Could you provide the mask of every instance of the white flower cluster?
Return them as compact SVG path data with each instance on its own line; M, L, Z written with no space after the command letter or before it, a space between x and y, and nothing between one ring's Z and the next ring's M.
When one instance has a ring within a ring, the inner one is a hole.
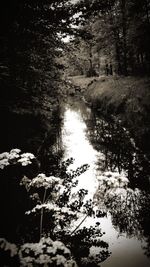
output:
M78 267L76 263L72 258L70 250L61 242L59 241L53 241L52 239L43 237L38 243L26 243L19 247L12 243L9 243L6 239L2 238L0 238L0 251L3 252L9 253L9 254L12 259L15 255L16 256L18 260L19 263L20 261L20 267L32 267L39 266L48 267L52 266L71 267Z
M129 180L128 180L123 172L119 174L118 172L114 172L108 171L109 172L104 172L104 174L98 177L99 183L99 185L106 188L107 189L119 188L123 188L127 187L127 186L129 182Z
M35 157L32 153L25 153L21 154L21 150L19 149L13 149L9 152L5 152L0 154L0 169L4 169L6 166L15 164L20 163L21 163L22 166L26 166L32 163L32 159L36 158Z
M27 216L28 215L32 213L35 213L40 210L43 209L50 211L52 211L52 210L56 212L60 211L59 205L58 207L56 204L49 202L50 203L45 203L36 205L33 209L26 212Z
M44 237L38 242L40 243L27 243L21 246L21 248L19 252L20 261L22 266L50 266L73 267L77 267L77 265L75 261L71 258L71 253L70 251L62 242L58 241L53 241L49 238L44 238Z
M138 220L139 212L142 207L143 203L147 200L146 199L143 195L140 189L136 188L134 190L128 187L129 180L122 174L113 173L109 172L106 172L104 176L99 177L99 180L100 184L98 189L96 193L96 195L100 207L107 207L107 210L111 209L111 214L116 217L121 218L121 217L126 218L126 222L129 220L134 222L134 226L136 225L138 230Z
M5 152L0 154L0 169L5 169L3 168L11 164L12 163L16 163L19 157L20 157L19 155L21 151L22 150L17 149L13 149L9 152Z
M50 202L42 204L40 204L36 205L32 210L26 212L27 216L28 215L32 213L35 213L40 210L43 209L50 211L55 211L53 212L57 213L57 216L62 216L60 215L67 214L69 217L70 215L74 216L75 214L70 208L64 207L60 208L59 206L54 203Z
M2 238L0 238L0 250L2 250L8 252L9 252L10 256L11 257L15 257L13 256L17 255L18 251L18 249L16 245L8 242L6 239Z
M109 200L116 196L117 194L122 195L122 196L126 194L126 192L125 194L129 181L126 177L124 172L121 173L108 171L106 172L105 172L101 175L98 178L99 186L97 191L94 197L103 205L105 201Z
M42 173L40 174L31 181L30 186L31 187L39 188L44 187L45 189L52 188L53 188L53 186L57 184L61 184L62 182L63 181L59 178L52 176L48 177L44 174Z
M31 153L24 153L20 155L20 159L18 160L19 164L20 162L22 166L26 166L30 164L32 164L32 160L36 157Z

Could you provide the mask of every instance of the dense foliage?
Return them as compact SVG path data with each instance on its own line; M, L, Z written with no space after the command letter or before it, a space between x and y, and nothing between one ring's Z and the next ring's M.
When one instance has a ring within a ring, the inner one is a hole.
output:
M78 183L78 176L87 170L88 166L84 165L73 172L68 172L67 167L73 162L73 158L61 164L59 172L59 177L51 176L47 176L43 173L38 174L39 170L37 161L33 154L29 153L23 153L18 149L13 149L9 152L5 152L0 155L1 193L1 228L1 236L0 240L1 256L1 266L68 266L95 266L105 259L109 256L108 249L108 244L101 240L102 235L99 223L92 227L82 227L82 222L89 216L103 217L106 214L97 209L94 209L92 200L83 201L87 191L83 189L78 190L72 194L72 188L76 187ZM93 245L100 250L94 255L90 252ZM9 200L4 206L3 201L6 196L9 196Z
M63 92L64 83L60 78L64 62L71 68L72 74L77 73L89 76L98 75L105 71L106 74L149 74L150 68L150 49L148 45L150 40L149 13L149 1L119 0L108 1L86 0L78 1L76 5L67 0L25 0L21 1L17 0L11 2L7 0L1 3L0 16L0 38L1 42L0 57L0 111L0 118L3 125L0 151L7 146L10 150L12 148L11 142L17 132L16 145L20 136L23 149L22 140L28 142L31 151L35 149L38 159L32 153L24 153L19 149L13 149L8 152L0 154L0 208L1 212L0 231L0 261L2 266L33 266L96 267L109 256L108 245L100 239L103 234L98 222L93 228L81 227L87 217L103 217L106 213L94 207L93 200L84 201L87 190L81 189L72 194L72 189L78 185L78 176L87 170L89 166L85 165L73 172L68 172L67 167L72 163L72 159L62 163L53 175L46 169L50 164L49 155L46 150L48 144L57 138L57 132L52 133L51 122L55 120L60 120L59 113L59 97ZM105 174L98 191L99 197L102 189L107 209L111 208L114 222L119 225L118 219L119 215L115 210L116 206L123 205L130 197L135 201L141 194L140 190L129 189L121 192L112 190L113 186L126 188L128 181L119 175L112 178L112 173ZM117 147L118 154L114 154L114 146L116 152L116 143L113 144L113 149L109 152L116 160L117 167L121 173L124 164L128 164L125 153L123 151L123 160L116 158L125 146L126 142ZM66 50L68 54L64 61L60 60L65 45L62 41L62 37L76 32L76 37L68 45ZM134 155L132 148L127 153L132 153L131 161L138 174L140 158ZM148 213L147 200L143 198L138 204L137 217L141 216L143 205ZM103 125L106 139L101 140L102 147L106 142L109 146L110 138L108 125ZM147 221L141 220L137 227L144 225L147 232L144 236L149 239L149 232L147 228L149 221L149 216ZM126 216L121 213L121 220L133 218L134 210ZM44 129L44 117L48 118L49 130ZM98 254L92 254L91 247L97 247ZM114 129L116 139L120 138L120 134ZM101 137L103 133L98 129L97 138ZM33 143L28 139L30 135L35 138ZM40 141L35 133L40 131ZM128 221L121 230L128 228ZM76 23L77 29L72 27L72 23ZM135 229L126 229L133 233ZM113 167L108 159L108 166ZM51 130L51 141L48 134ZM121 170L117 164L121 162ZM148 243L147 255L149 252L149 241ZM76 12L78 16L73 17ZM105 187L110 190L106 192Z
M7 1L1 1L0 8L0 44L1 42L0 56L0 119L3 125L1 132L1 152L10 148L14 145L26 149L24 145L26 142L27 150L32 149L27 146L27 138L35 137L37 132L40 132L42 140L44 139L47 126L45 126L47 120L49 124L54 118L58 112L59 107L59 97L60 93L63 89L63 84L61 80L61 73L63 66L59 62L59 58L63 50L63 46L62 37L68 33L72 32L71 25L73 10L72 4L67 0L60 0L56 1L48 0L39 0ZM35 153L38 148L39 145L31 151Z
M82 0L77 5L77 7L80 11L80 16L78 19L79 27L81 31L80 38L74 40L72 48L74 52L74 45L78 42L75 53L79 55L76 60L81 57L79 66L82 66L82 72L78 69L82 75L83 71L86 75L88 65L89 71L92 68L96 70L98 75L104 73L109 74L116 73L120 75L137 74L149 74L150 70L150 50L149 46L150 38L150 4L148 0L141 1L129 0L122 0L104 1L90 0L86 1ZM82 51L84 46L84 56ZM72 51L70 56L72 59ZM93 72L91 72L91 76L93 76Z
M36 0L36 1L25 0L20 2L16 0L12 2L6 0L1 7L1 15L0 13L1 21L1 48L0 55L1 59L0 72L0 77L1 93L3 97L2 101L6 100L8 105L8 97L11 103L15 101L15 103L21 99L27 104L33 105L37 101L42 104L43 97L46 95L57 95L59 74L59 70L61 67L56 61L56 57L60 55L61 43L60 36L69 31L69 27L71 20L72 10L69 1L64 0L60 1L49 1L45 0L41 1Z

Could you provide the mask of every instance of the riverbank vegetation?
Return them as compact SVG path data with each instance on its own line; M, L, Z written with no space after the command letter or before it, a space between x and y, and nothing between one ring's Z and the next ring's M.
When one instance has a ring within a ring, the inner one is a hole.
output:
M139 146L149 154L150 143L149 142L150 131L149 110L149 104L150 97L149 92L150 82L149 78L150 70L150 50L148 45L150 38L150 5L148 0L140 1L129 0L99 1L95 0L91 1L86 1L82 0L77 3L77 7L82 14L77 19L79 27L79 34L68 43L68 52L65 58L66 70L72 81L76 86L81 87L81 91L84 95L84 99L95 109L99 110L100 114L108 118L113 116L117 119L122 121L122 125L128 127L134 137L137 141Z
M149 152L150 144L149 142L150 130L149 110L150 94L149 90L150 86L150 81L149 77L134 77L130 76L126 77L121 77L117 76L113 77L109 76L110 77L105 76L97 78L88 78L81 76L76 77L72 78L72 82L77 85L82 87L83 89L85 99L91 107L104 117L110 119L120 120L123 126L127 127L130 131L137 142L139 147L145 151L149 156Z
M89 216L103 217L106 214L97 209L95 209L91 200L84 200L87 191L83 189L77 191L76 193L72 194L72 188L77 186L78 182L78 177L87 170L88 165L83 165L75 171L67 171L68 166L73 163L73 158L67 161L62 163L57 171L57 176L47 176L43 173L39 173L40 170L38 162L34 155L30 153L23 153L18 149L12 149L11 151L0 154L0 170L1 178L0 183L2 190L0 196L1 218L0 227L2 235L0 239L0 248L1 252L0 257L1 266L48 266L74 267L81 266L98 266L98 264L109 256L108 248L108 244L101 240L103 233L101 232L100 225L96 223L95 227L87 227L79 228L82 222ZM94 245L95 249L99 248L98 253L92 254L90 249ZM7 203L4 198L9 196Z
M0 191L1 229L0 243L1 255L0 261L2 266L33 266L96 267L110 255L107 244L101 240L102 234L99 222L95 227L79 229L80 224L73 230L69 227L84 214L84 219L89 216L102 217L106 214L100 210L94 212L93 201L84 202L84 198L87 193L84 189L77 191L76 195L72 195L71 191L78 183L76 178L89 167L85 165L70 174L66 168L72 163L72 159L62 163L62 151L53 146L57 141L61 126L60 105L62 100L71 95L79 94L99 115L128 127L138 144L149 158L150 140L150 128L149 107L150 95L149 90L150 82L149 78L150 70L150 6L149 1L121 0L106 1L90 0L73 1L63 0L35 0L11 1L6 0L1 3L0 16L0 39L1 43L0 56L0 119L1 123L0 140ZM92 255L90 250L92 245L100 249L99 254ZM68 41L63 41L66 36ZM136 199L136 194L132 193Z
M26 142L30 135L35 136L37 131L41 133L41 140L43 139L48 125L56 116L59 106L59 96L63 86L61 78L61 70L63 67L58 60L63 50L62 36L71 31L70 25L72 20L72 5L67 0L57 1L47 1L43 0L42 2L37 0L31 3L31 1L13 2L7 1L1 4L0 19L1 47L0 56L1 60L0 67L0 119L3 125L1 132L1 137L2 143L1 148L1 152L5 149L9 149L13 142L16 134L17 144L14 141L14 146L16 145L23 149L28 149L30 145L25 148ZM32 152L36 153L40 144L37 144L37 146Z

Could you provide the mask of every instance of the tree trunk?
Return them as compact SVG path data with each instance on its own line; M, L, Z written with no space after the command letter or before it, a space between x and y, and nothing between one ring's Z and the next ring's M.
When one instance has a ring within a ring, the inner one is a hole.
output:
M127 57L127 21L126 6L126 0L121 0L121 6L122 20L122 24L123 40L123 69L124 75L128 75Z
M146 16L148 24L150 23L149 10L150 6L149 8L149 4L147 0L145 0L145 6Z
M117 74L120 75L122 74L121 58L120 49L119 42L120 44L119 30L118 32L115 28L114 30L114 34L115 44L116 57L117 65Z

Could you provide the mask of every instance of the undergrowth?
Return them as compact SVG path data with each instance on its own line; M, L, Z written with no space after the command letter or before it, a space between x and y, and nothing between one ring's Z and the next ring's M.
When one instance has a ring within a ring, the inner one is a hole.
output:
M62 266L66 267L85 266L98 266L98 264L109 256L108 248L108 244L100 240L103 234L99 224L89 228L82 226L82 222L89 216L99 216L103 217L105 214L99 210L95 211L93 201L90 199L84 202L84 197L88 192L82 188L75 193L72 193L72 188L77 186L78 182L78 177L87 170L88 165L84 165L73 172L67 172L68 166L73 163L73 158L69 159L61 164L58 173L60 174L58 177L52 176L47 177L44 173L40 173L38 162L33 154L29 153L23 153L18 149L12 149L11 151L0 154L1 194L1 231L0 246L1 254L0 258L1 266ZM99 248L100 252L93 256L90 250L92 246ZM7 197L7 203L5 200Z

